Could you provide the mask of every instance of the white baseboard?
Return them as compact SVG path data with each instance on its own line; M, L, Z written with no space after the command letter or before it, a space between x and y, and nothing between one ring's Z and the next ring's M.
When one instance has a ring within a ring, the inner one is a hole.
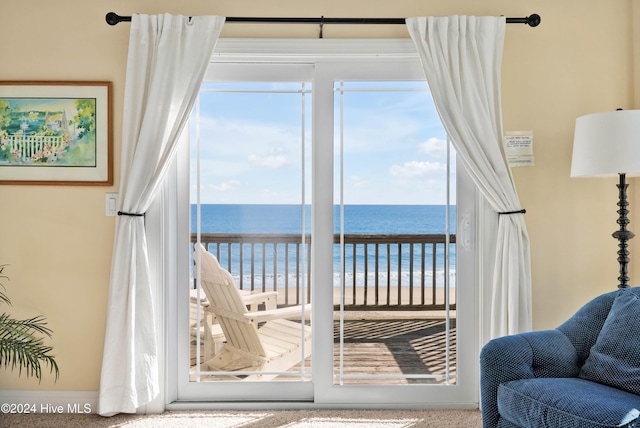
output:
M4 413L36 413L40 414L67 413L83 414L86 413L97 413L98 401L98 391L62 391L22 390L12 390L0 389L0 415Z

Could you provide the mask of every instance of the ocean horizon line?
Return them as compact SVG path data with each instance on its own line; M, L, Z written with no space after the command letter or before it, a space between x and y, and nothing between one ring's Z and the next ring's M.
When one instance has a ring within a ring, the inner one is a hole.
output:
M401 274L400 282L396 276L392 281L402 283L411 281L409 273L420 273L424 263L430 279L445 277L446 255L450 257L449 273L455 272L456 244L450 244L446 253L445 242L434 244L413 243L385 244L377 254L371 246L376 242L372 241L366 243L348 244L340 251L340 244L334 244L333 271L341 272L341 254L344 258L345 274L355 271L357 280L365 281L360 274L367 271L371 274L377 265ZM334 233L339 233L341 224L345 234L390 235L417 234L444 234L447 230L445 205L357 205L344 206L344 223L339 221L340 205L334 205ZM203 233L238 234L266 233L275 234L302 234L303 226L306 233L310 233L311 221L303 222L304 209L301 205L271 204L206 204L201 207L199 232ZM223 266L227 266L232 275L249 274L246 269L250 266L265 274L281 273L285 268L294 273L299 267L300 258L308 255L297 255L298 247L276 242L268 245L236 242L222 242L215 245L215 253ZM449 232L454 235L456 207L451 205ZM198 219L192 209L192 232L198 232Z

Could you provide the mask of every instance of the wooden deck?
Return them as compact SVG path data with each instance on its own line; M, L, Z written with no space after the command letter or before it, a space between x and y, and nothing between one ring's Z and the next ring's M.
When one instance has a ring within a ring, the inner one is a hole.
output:
M445 319L440 317L408 318L395 319L396 314L390 312L385 318L377 317L373 319L362 314L362 318L344 320L344 365L343 374L347 377L341 381L345 384L361 383L390 384L429 383L446 383L445 378L402 378L393 376L408 375L446 375L447 371ZM456 330L455 317L450 320L449 339L449 383L455 383L456 367ZM334 375L338 374L340 345L337 340L334 346ZM338 338L340 326L336 320L334 330L334 337ZM195 364L195 344L191 346L192 364ZM390 377L371 379L368 375L382 375ZM311 358L306 363L307 368L311 368ZM293 367L292 371L299 370L299 367ZM362 376L359 378L351 378L351 376ZM214 380L203 377L202 380Z

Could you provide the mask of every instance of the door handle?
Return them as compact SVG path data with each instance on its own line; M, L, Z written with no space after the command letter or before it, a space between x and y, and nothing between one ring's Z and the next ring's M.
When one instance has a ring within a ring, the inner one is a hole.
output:
M461 217L459 231L460 229L459 238L457 241L465 251L470 251L472 246L471 231L472 227L471 226L471 218L469 214L465 214Z

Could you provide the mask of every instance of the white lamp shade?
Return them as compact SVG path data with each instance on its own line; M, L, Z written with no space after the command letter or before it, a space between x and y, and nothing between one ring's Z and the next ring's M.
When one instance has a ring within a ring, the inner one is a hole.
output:
M591 114L580 117L576 120L571 171L571 177L598 177L617 176L620 172L631 176L640 174L640 110L621 110Z

